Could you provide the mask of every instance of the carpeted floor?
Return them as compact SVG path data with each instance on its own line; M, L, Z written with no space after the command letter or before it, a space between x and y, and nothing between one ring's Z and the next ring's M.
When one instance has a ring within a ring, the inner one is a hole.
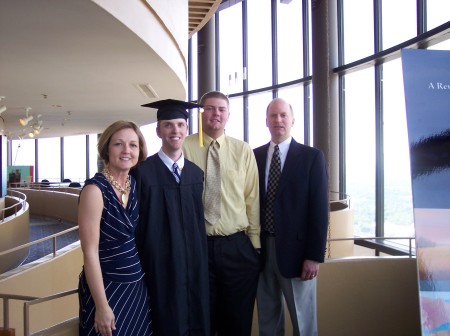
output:
M74 225L56 220L56 219L30 215L30 242L65 230L73 227ZM45 256L53 252L53 240L48 240L31 246L29 254L27 258L22 264L26 264ZM56 238L56 246L57 250L79 240L79 234L78 229L57 237Z

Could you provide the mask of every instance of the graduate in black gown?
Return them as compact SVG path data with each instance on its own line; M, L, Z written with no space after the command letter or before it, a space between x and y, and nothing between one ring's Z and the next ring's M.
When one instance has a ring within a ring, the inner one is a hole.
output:
M207 246L202 198L204 174L200 168L183 157L182 146L187 133L187 108L199 107L198 105L174 100L165 100L143 105L158 109L156 133L163 143L160 151L139 164L132 172L137 182L139 205L139 223L136 232L136 240L141 261L150 291L153 327L156 336L164 335L172 336L181 335L209 335L209 294Z

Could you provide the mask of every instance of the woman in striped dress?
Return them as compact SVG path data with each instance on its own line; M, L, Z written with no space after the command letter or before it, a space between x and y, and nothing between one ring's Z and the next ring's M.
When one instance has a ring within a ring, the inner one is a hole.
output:
M121 335L152 335L152 328L148 294L135 243L134 235L139 216L137 200L135 192L136 186L134 178L129 175L129 170L148 155L144 138L136 124L126 121L118 121L109 126L102 134L98 143L99 156L105 162L105 169L86 181L79 199L78 219L81 245L83 253L84 265L79 282L80 320L79 335L100 335L104 336Z

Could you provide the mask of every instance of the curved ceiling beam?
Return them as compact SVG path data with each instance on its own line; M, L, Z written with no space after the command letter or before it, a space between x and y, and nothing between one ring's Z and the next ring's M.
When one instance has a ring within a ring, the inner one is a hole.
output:
M188 26L189 34L189 39L204 26L216 12L222 0L189 0L189 28Z

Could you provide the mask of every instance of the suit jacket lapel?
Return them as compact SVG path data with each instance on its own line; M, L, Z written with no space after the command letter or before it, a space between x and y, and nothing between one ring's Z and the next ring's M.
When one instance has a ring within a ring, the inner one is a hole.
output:
M266 179L265 172L266 174L266 168L268 153L270 142L263 147L263 151L261 152L265 155L260 156L259 161L260 159L260 164L258 164L259 170L259 174L265 178L259 179L260 183L260 189L263 190L263 194L265 197L266 193L266 187L265 183Z
M298 158L299 153L298 150L298 143L292 138L288 151L284 165L282 171L280 178L278 193L282 191L285 186L289 183L289 177L295 175L295 172L296 166L295 162Z

